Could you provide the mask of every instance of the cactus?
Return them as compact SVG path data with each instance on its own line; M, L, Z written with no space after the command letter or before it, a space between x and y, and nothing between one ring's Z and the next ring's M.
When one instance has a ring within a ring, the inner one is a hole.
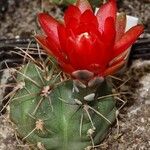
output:
M27 65L23 66L21 70L17 71L17 80L18 86L10 104L10 118L15 124L18 133L22 139L33 145L34 149L38 148L42 150L84 150L95 149L106 136L110 127L114 121L118 112L116 108L114 96L112 93L112 88L107 76L114 74L122 68L126 61L127 55L127 49L137 38L143 31L143 26L139 25L135 26L125 33L125 18L123 22L118 19L118 23L124 27L120 28L115 27L116 11L116 1L110 0L100 8L100 10L95 17L91 6L87 0L78 0L75 6L71 5L65 13L64 24L60 23L51 16L46 13L40 13L38 16L40 24L46 35L36 35L35 37L37 41L45 50L57 63L63 72L63 73L60 73L54 63L50 63L46 59L45 63L40 61L29 62ZM68 74L66 78L63 74L64 73ZM123 107L122 105L119 109Z
M16 126L17 131L20 137L21 137L29 143L33 144L35 148L53 150L53 149L62 150L76 150L89 149L97 145L102 141L109 131L110 125L114 122L116 109L115 104L115 99L111 96L112 92L110 85L108 87L108 81L105 80L97 85L89 87L83 84L78 84L78 81L69 79L62 81L60 73L59 73L53 69L54 67L49 64L50 68L43 69L36 64L30 62L21 68L21 70L17 71L17 83L21 85L20 90L16 91L15 95L12 99L10 105L10 118Z

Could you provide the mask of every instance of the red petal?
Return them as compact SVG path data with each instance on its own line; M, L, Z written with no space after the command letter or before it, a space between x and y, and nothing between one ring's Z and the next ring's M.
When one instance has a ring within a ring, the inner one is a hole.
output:
M106 52L104 48L103 43L96 41L91 37L87 37L91 35L85 35L88 33L84 33L80 35L75 39L77 40L71 39L69 39L67 46L67 52L69 57L70 62L75 69L77 70L81 70L85 69L89 70L91 65L98 65L99 67L103 67L106 63L106 56L107 58Z
M59 39L62 51L63 50L67 49L66 48L66 44L67 38L66 28L64 27L65 26L60 24L58 27L58 31Z
M82 53L84 52L79 50L81 49L78 49L78 46L76 40L70 37L67 41L66 50L68 56L71 64L75 69L82 69L80 68L83 63L81 63L80 55L84 54Z
M78 28L76 30L76 34L80 34L86 32L92 33L96 33L97 35L98 29L98 24L96 16L89 10L87 10L81 15L80 20L80 22Z
M54 52L56 56L56 52L53 51L53 52L51 50L50 50L52 46L49 46L48 44L45 36L36 35L35 38L37 41L43 48L44 49L52 56L54 56L54 54L53 54ZM58 61L58 62L63 70L65 72L70 74L74 71L75 71L73 67L69 64L67 64L63 62L61 61L63 60L58 59L55 55L55 57Z
M79 23L80 22L76 19L72 17L72 19L71 17L69 21L67 25L66 23L66 27L68 30L71 29L73 33L74 31L75 33L77 26L78 28Z
M89 60L87 60L87 56L89 55L89 50L92 50L89 48L91 45L91 44L89 40L84 37L82 37L82 35L78 35L81 37L75 38L77 39L70 38L68 39L67 46L67 52L70 62L75 69L78 70L87 69L88 63L89 65Z
M126 23L126 14L125 13L121 13L117 16L116 25L116 37L115 41L116 41L120 40L123 35L125 31Z
M51 51L51 52L55 58L59 61L60 61L60 60L65 62L66 60L64 55L63 57L63 53L60 48L59 46L58 48L58 46L53 40L51 37L47 37L46 40L47 44L49 48L49 51L47 52Z
M61 68L62 68L63 71L70 74L74 71L76 70L69 64L61 63L59 63Z
M89 2L87 1L89 0L77 0L76 6L80 9L81 13L85 12L87 10L91 10L92 12L92 8Z
M100 8L97 13L98 14L96 14L99 25L99 31L104 31L105 20L109 17L112 17L115 23L116 19L116 0L108 0L110 1L105 4L101 6L103 7L100 7Z
M94 13L89 10L87 10L81 15L80 20L80 22L88 25L93 24L97 29L98 27L98 22L96 16L93 14Z
M97 39L92 45L92 49L91 53L93 53L93 61L96 65L96 62L100 67L101 71L104 69L110 58L109 51L106 50L104 43L103 43ZM89 56L90 58L90 55Z
M135 26L128 30L118 42L117 41L114 47L114 57L115 57L122 53L133 44L143 31L144 29L143 25L139 25Z
M72 30L70 29L69 29L63 25L59 25L58 28L59 42L60 40L61 49L63 52L63 54L64 52L66 56L68 56L67 53L68 55L67 47L66 47L68 39L71 37L72 39L73 37L75 41L75 36ZM70 52L70 49L69 50Z
M77 20L79 20L79 19L81 15L81 13L78 7L72 5L71 4L65 12L64 15L65 24L67 24L65 25L69 24L72 19L73 18Z
M122 53L114 58L109 62L109 65L110 67L122 61L123 59L125 61L128 57L129 52L128 49Z
M37 41L43 48L45 50L51 55L53 54L51 53L49 45L47 43L46 36L37 35L35 36L34 36Z
M46 34L47 36L51 37L56 44L59 45L58 33L57 30L58 22L52 17L46 13L40 13L38 16L39 22L42 28Z
M53 56L59 61L65 61L65 60L62 54L59 50L59 46L58 48L57 46L54 41L53 43L53 39L50 39L50 37L40 36L41 35L36 35L35 38L39 44L43 47L44 50L46 50L46 52L52 56Z
M106 76L115 74L115 73L121 69L125 63L125 61L124 60L120 62L113 66L112 66L105 70L105 71L102 76Z
M114 44L116 31L115 30L115 25L114 21L112 17L108 17L105 22L104 26L104 30L103 34L102 39L105 44L107 50L109 50L109 54L112 55L111 52L112 52L112 48Z

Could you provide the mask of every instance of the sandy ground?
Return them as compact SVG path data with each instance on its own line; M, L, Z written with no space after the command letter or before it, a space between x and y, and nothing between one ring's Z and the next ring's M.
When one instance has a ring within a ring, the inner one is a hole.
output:
M112 132L110 134L99 147L100 150L149 150L150 148L150 95L150 61L139 61L134 62L132 66L128 70L121 78L122 80L127 82L121 86L119 90L124 91L129 91L133 93L128 96L123 98L128 101L126 105L120 112L119 117L119 134L117 134L117 124L112 128ZM62 8L58 8L52 5L48 6L47 4L41 5L39 0L35 0L31 1L29 0L25 0L20 2L19 6L15 6L14 0L9 0L9 4L8 11L6 12L4 17L0 19L0 38L13 38L18 36L24 37L32 35L35 31L39 33L39 28L37 24L36 14L43 9L50 12L53 15L58 17L56 18L61 18L62 14ZM5 114L0 116L0 150L20 150L30 149L22 144L20 140L16 140L15 132L14 131L12 125L8 120L7 114ZM149 17L150 7L149 7L150 1L148 0L143 1L137 0L130 1L126 0L121 4L120 10L126 10L128 14L138 16L140 17L141 22L143 22L146 28L146 32L150 31L150 15ZM5 83L6 74L4 74L4 81ZM1 104L2 99L1 97L0 104Z

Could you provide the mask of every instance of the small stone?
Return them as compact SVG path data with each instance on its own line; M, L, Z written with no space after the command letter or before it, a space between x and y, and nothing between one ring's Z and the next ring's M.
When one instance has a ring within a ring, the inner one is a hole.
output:
M144 118L141 118L141 122L144 123L145 122Z
M150 105L150 100L146 100L145 103L146 105Z
M93 101L95 97L95 93L92 93L84 97L84 100L89 101Z

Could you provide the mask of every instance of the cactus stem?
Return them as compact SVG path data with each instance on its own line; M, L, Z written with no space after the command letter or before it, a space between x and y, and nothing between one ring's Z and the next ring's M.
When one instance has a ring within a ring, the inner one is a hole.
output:
M27 113L32 119L36 120L37 118L35 118L32 114L28 113ZM43 120L44 121L48 120L48 118L46 119L38 119L39 120Z
M95 127L91 117L89 111L88 112L89 108L87 104L83 106L83 108L87 114L90 121L93 129L95 129Z
M23 141L31 135L36 129L36 127L30 132L22 139Z
M28 113L27 113L32 119L36 120L36 119L32 114Z
M15 69L17 73L21 75L33 83L38 87L40 87L40 85L29 77L25 74L20 72L21 71L19 71Z
M28 137L35 131L37 130L38 131L44 132L44 123L42 119L38 119L35 123L35 128L25 136L22 140L24 140Z
M88 107L87 110L88 108L92 110L97 114L103 118L110 124L112 124L107 118L98 111L90 106L89 105L85 106Z
M7 102L0 111L0 115L7 106L10 102L14 96L16 92L18 89L19 88L14 88L14 90L12 91L3 98L2 101L6 100L8 97L9 99Z
M27 92L28 94L32 94L25 86L24 88Z
M82 132L83 120L84 116L82 111L80 122L80 128L79 133L81 139L82 136Z
M52 98L48 97L49 104L52 110L53 113L54 110L51 99Z
M62 82L60 82L63 77L62 73L58 72L53 65L47 66L46 64L51 63L48 59L45 64L41 62L42 66L34 66L38 65L31 62L21 68L17 74L17 83L22 82L18 87L23 90L17 91L10 104L10 117L17 126L17 130L24 140L28 142L34 143L36 147L42 150L49 149L70 149L70 145L72 149L82 149L91 144L90 149L94 149L99 142L98 140L102 140L109 128L111 123L115 120L115 112L116 110L114 96L120 95L120 93L116 95L111 94L112 91L107 82L102 82L97 88L97 83L100 83L100 79L95 79L94 83L94 87L88 87L88 82L91 75L86 71L76 72L82 79L86 79L85 81L81 81L81 84L76 84L77 80L74 82L69 78ZM79 93L75 91L73 92L74 85L78 88ZM97 100L97 96L100 99L107 98L101 101ZM46 79L50 79L47 82ZM117 117L117 111L116 113L116 119ZM51 71L51 67L53 68Z
M67 104L72 105L76 105L76 103L70 103L66 101L60 97L58 97L59 100Z
M36 93L32 93L30 94L26 94L22 96L13 98L13 100L21 99L29 96L36 96L38 94ZM25 101L27 101L26 99Z
M43 122L43 127L44 127L44 120L45 121L49 119L49 118L45 119L39 119L37 120L42 122ZM36 120L36 119L32 114L28 113L28 114L32 119ZM51 131L46 128L43 128L47 131L50 133L55 133ZM38 123L37 121L35 122ZM43 130L42 131L43 133Z
M44 99L44 97L42 97L39 101L36 107L32 113L32 115L35 115L42 102Z
M37 68L36 64L35 66L36 72L37 72L40 79L43 84L44 86L45 84L45 83L38 69L39 69L39 67Z

